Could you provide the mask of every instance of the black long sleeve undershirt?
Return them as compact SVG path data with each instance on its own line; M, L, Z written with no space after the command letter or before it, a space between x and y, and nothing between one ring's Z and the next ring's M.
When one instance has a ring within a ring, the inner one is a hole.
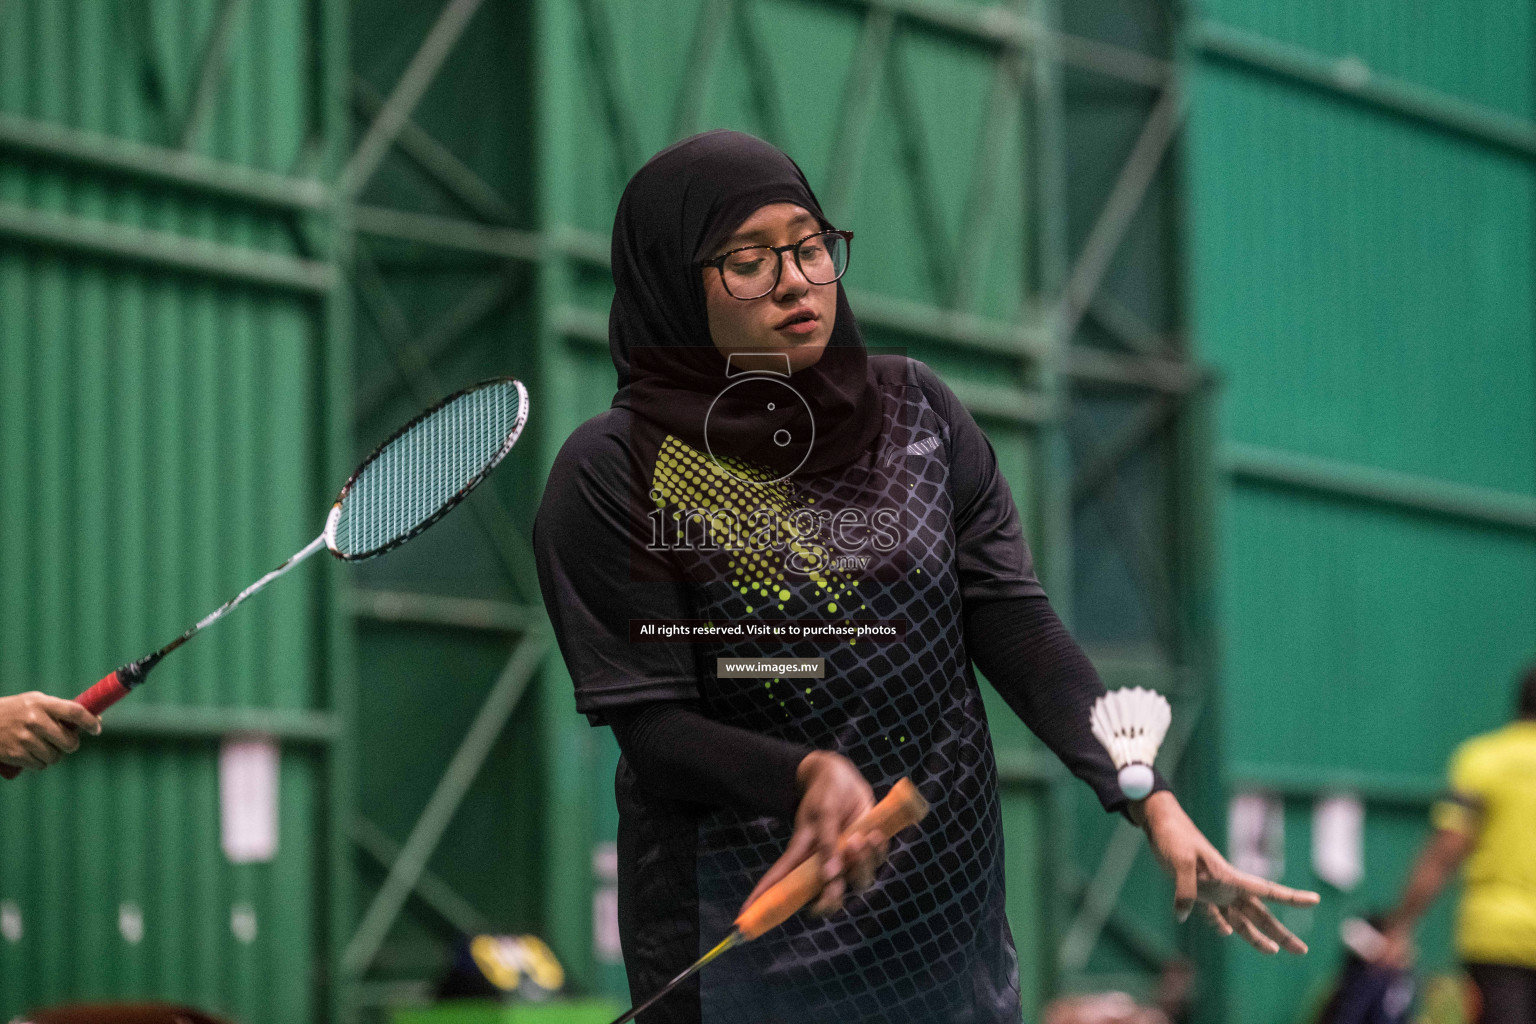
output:
M739 808L753 813L792 819L800 798L796 775L800 761L814 749L715 721L702 715L697 701L655 701L606 712L607 719L632 770L644 791L667 799Z
M973 661L1013 710L1073 774L1093 788L1105 811L1123 811L1129 802L1119 787L1118 774L1108 753L1092 734L1089 713L1096 699L1107 691L1098 672L1044 596L982 602L965 610L965 639ZM1168 790L1167 781L1155 771L1154 790Z
M1095 669L1043 595L970 603L964 611L964 636L970 656L1007 703L1075 775L1090 785L1107 811L1123 810L1127 802L1120 790L1112 761L1089 730L1089 711L1095 699L1106 690ZM800 799L795 770L810 748L720 723L703 716L698 702L654 701L606 713L631 769L647 791L657 796L791 818ZM1156 789L1167 789L1167 783L1158 775Z

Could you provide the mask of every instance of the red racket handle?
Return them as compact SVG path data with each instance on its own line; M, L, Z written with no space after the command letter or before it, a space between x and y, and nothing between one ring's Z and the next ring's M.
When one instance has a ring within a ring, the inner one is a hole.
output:
M131 691L119 681L118 671L114 671L74 699L92 713L98 715L127 695ZM16 778L22 769L7 765L0 765L0 779L10 780ZM64 727L72 731L76 727L66 723Z
M824 884L821 858L812 856L767 890L736 919L735 926L745 940L751 941L785 921L819 894ZM838 841L840 851L851 833L874 831L887 839L926 816L929 806L911 781L903 777L878 804L859 818Z
M120 682L118 671L114 670L90 688L79 695L75 700L95 715L99 715L127 695L131 691Z

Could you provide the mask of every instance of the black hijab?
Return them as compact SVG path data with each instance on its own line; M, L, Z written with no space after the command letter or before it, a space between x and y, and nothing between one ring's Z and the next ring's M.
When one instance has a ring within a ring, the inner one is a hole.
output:
M620 385L611 405L632 410L636 431L657 445L668 432L701 452L705 449L705 419L709 422L709 448L716 457L734 457L785 472L820 473L846 466L871 448L881 428L880 403L861 336L840 282L837 286L836 321L828 344L817 364L793 374L786 382L804 399L805 407L781 402L770 412L750 388L728 388L727 361L711 341L701 272L696 265L758 208L774 202L793 202L811 212L824 228L831 228L799 167L777 148L748 134L718 129L685 139L658 153L631 178L619 203L612 236L613 297L609 323L610 350ZM795 426L807 407L815 425L815 439L808 453L783 449L769 440L779 428Z

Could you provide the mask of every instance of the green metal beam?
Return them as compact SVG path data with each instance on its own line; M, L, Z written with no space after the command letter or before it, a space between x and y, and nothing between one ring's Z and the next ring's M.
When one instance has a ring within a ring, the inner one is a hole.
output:
M154 123L153 131L156 137L167 143L172 142L170 93L158 49L154 21L156 13L154 5L146 0L117 0L114 13L121 21L130 65L136 73L129 80L139 88L147 102L147 111Z
M1189 27L1186 42L1193 52L1351 99L1378 110L1394 114L1443 131L1527 157L1536 156L1536 123L1412 83L1377 73L1356 55L1332 58L1244 30L1204 20Z
M895 24L895 15L887 9L872 6L866 13L858 45L841 99L841 108L835 134L825 210L834 223L852 224L869 132L873 122L879 83L882 79Z
M773 64L762 43L755 19L756 0L734 0L732 8L748 74L748 82L752 105L763 125L767 140L781 147L787 145L784 116L779 102L777 79Z
M1056 402L1049 396L1015 387L981 384L952 378L948 384L965 407L978 419L989 419L1025 427L1049 423L1058 419L1060 411Z
M1202 387L1210 378L1209 372L1196 365L1176 359L1161 357L1136 357L1077 344L1065 356L1065 372L1075 380L1087 383L1124 386L1165 392L1177 395L1186 394Z
M1075 334L1085 311L1100 287L1114 257L1146 195L1183 121L1185 107L1178 88L1171 84L1166 87L1151 111L1073 266L1062 296L1059 317L1063 336L1069 341Z
M353 217L356 230L365 234L445 248L478 253L495 257L534 261L542 257L544 249L539 232L487 225L461 219L402 211L373 206L357 205Z
M552 225L545 237L547 241L546 254L565 256L593 267L608 269L611 265L611 239L605 235L564 225Z
M1056 31L1041 20L1003 7L950 3L939 0L831 0L849 7L884 9L927 30L940 32L966 41L1023 50L1037 48L1048 51L1049 58L1105 76L1153 88L1162 88L1173 76L1172 63L1132 49Z
M1043 357L1049 345L1048 336L1042 328L1029 323L1018 324L945 309L927 304L862 290L848 289L850 305L862 323L954 346L1000 355L1038 359Z
M216 107L219 89L222 84L230 53L230 43L248 4L248 0L222 0L201 61L197 84L189 105L180 134L180 147L185 150L192 149Z
M1100 287L1088 304L1087 315L1113 335L1114 339L1138 355L1156 357L1174 356L1180 346L1177 338L1163 336L1123 303L1106 288Z
M593 347L606 349L608 342L608 314L572 306L561 306L551 311L550 321L554 330L563 338Z
M116 709L105 721L100 740L221 740L232 735L257 734L268 736L285 743L304 745L328 745L339 736L339 725L334 715L326 712L260 708L232 708L142 704Z
M1227 443L1220 454L1220 468L1237 482L1286 487L1329 496L1361 501L1401 510L1442 517L1480 526L1536 533L1536 497L1337 461L1241 443Z
M320 993L321 1019L328 1024L354 1024L356 1011L351 989L340 972L345 946L357 917L355 855L346 825L355 817L359 793L358 676L356 628L350 617L342 613L352 578L334 563L321 572L324 701L338 724L338 738L328 749L322 818L323 834L315 861L323 881L321 931L317 943L323 961L315 983ZM350 274L355 245L349 206L329 203L344 164L349 145L348 78L352 6L344 0L311 0L308 14L313 33L311 76L313 96L308 134L293 164L325 179L328 217L294 218L296 233L305 234L329 262L338 281L345 282ZM314 365L320 380L321 417L316 426L325 440L317 460L318 486L329 487L349 472L354 460L351 401L354 348L352 289L344 286L332 288L321 301L321 351Z
M319 294L331 291L337 278L334 268L327 262L305 260L270 252L189 238L183 236L0 203L0 235L31 245L61 249L252 285Z
M387 877L348 944L341 965L345 978L360 978L372 962L464 798L550 648L551 642L547 627L526 636L513 651L394 862Z
M686 67L671 119L671 139L680 139L696 133L701 126L710 73L726 35L725 28L728 23L735 0L716 0L700 5Z
M934 283L934 294L947 298L954 293L955 254L956 242L946 230L936 199L938 191L936 174L930 164L921 110L916 101L898 40L892 40L890 53L885 61L886 87L897 129L897 149L910 191L915 216L922 243L918 247L927 265L927 278Z
M1079 507L1095 495L1118 471L1124 461L1144 448L1171 421L1178 410L1178 404L1166 396L1158 396L1138 409L1116 432L1112 437L1098 447L1092 460L1075 470L1072 488L1072 500L1074 507Z
M1179 950L1172 942L1117 905L1113 908L1104 925L1104 931L1118 940L1143 964L1154 971L1160 971L1168 962L1179 955ZM1069 898L1075 901L1085 898L1090 883L1086 874L1072 864L1068 870L1066 880Z
M341 194L348 199L357 197L369 181L455 45L484 0L448 0L379 113L358 144L342 174L338 187Z
M523 634L545 617L542 610L500 601L445 596L411 592L353 588L349 595L348 607L353 615L382 623L415 625L507 634Z
M25 158L55 161L77 169L103 173L149 183L177 187L223 199L229 199L275 209L305 212L329 209L330 191L321 181L280 175L164 147L154 146L0 113L0 149Z
M1171 653L1176 650L1178 639L1178 596L1168 555L1168 537L1166 533L1154 536L1150 529L1146 511L1127 494L1119 474L1109 473L1101 480L1105 499L1094 507L1116 545L1127 556L1127 565L1138 586L1142 606L1152 623L1154 634L1162 649ZM1086 446L1089 459L1097 463L1102 457L1095 448Z
M1025 104L1030 116L1024 146L1030 177L1026 203L1032 203L1034 216L1026 220L1027 261L1018 318L1022 323L1034 319L1042 323L1041 345L1034 370L1037 384L1061 413L1057 420L1041 429L1031 481L1038 495L1035 549L1040 576L1051 593L1055 608L1069 626L1073 620L1074 546L1070 493L1071 453L1065 423L1070 414L1071 386L1066 370L1070 339L1060 326L1059 303L1069 267L1065 84L1057 31L1061 11L1058 0L1020 0L1014 14L1040 29L1029 65L1030 103ZM1050 918L1052 942L1060 942L1071 907L1053 904ZM1072 801L1059 784L1051 793L1053 815ZM1059 880L1062 851L1052 844L1052 878ZM1054 973L1054 962L1045 969Z
M1427 806L1445 792L1445 780L1437 776L1420 774L1366 771L1311 765L1270 765L1240 761L1229 765L1226 772L1229 789L1233 791L1258 791L1307 800L1332 794L1351 794L1369 802L1412 807Z
M618 52L605 6L598 0L576 0L576 7L579 11L590 60L588 76L595 81L603 114L607 127L607 136L613 143L613 171L616 185L621 189L632 173L639 168L644 158L635 132L633 116L626 101L623 85L618 79Z
M449 149L411 119L404 118L395 142L401 152L481 220L502 225L516 223L516 213L502 195ZM370 119L377 118L387 100L366 79L354 74L351 79L354 105L360 116Z
M504 306L516 292L520 281L515 274L502 273L471 288L453 305L405 346L428 367L444 356L466 335L481 325L493 314ZM404 386L397 376L359 392L354 400L355 420L360 423L367 422L385 402L400 393Z
M465 935L484 934L494 930L489 919L445 882L429 870L423 870L417 880L412 893L437 914L458 933ZM399 858L401 847L378 826L361 814L352 819L349 835L355 846L388 873Z
M955 254L955 266L946 303L950 308L969 311L974 309L984 275L982 269L995 254L1000 241L994 237L999 218L994 215L999 183L1009 174L1003 163L1008 155L1006 143L1021 124L1020 107L1024 100L1025 73L1017 54L1002 52L995 57L985 116L965 202Z

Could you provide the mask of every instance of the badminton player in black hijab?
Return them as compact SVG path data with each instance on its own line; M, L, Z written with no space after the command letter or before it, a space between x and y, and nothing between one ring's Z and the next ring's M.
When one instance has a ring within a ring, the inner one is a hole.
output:
M1145 825L1154 851L1175 876L1178 913L1201 901L1213 924L1266 950L1305 951L1257 897L1311 903L1317 898L1235 872L1187 819L1165 784L1134 806L1120 793L1113 765L1089 732L1089 708L1104 686L1046 601L990 443L952 393L922 362L867 352L839 281L849 262L852 236L828 222L798 166L771 145L744 134L715 130L659 152L628 183L614 223L610 348L620 384L611 408L574 431L554 463L534 529L540 585L583 714L613 728L623 754L618 770L620 931L632 995L643 1000L724 937L744 903L813 853L823 856L827 883L813 911L714 962L640 1018L642 1023L763 1024L770 1022L1018 1022L1021 1012L1015 953L1005 918L997 773L973 663L1102 803ZM839 856L835 839L900 777L910 777L933 807L925 823L886 844L858 835ZM738 674L718 669L716 659L822 659L820 677ZM678 643L645 629L684 620L736 631ZM892 633L837 633L872 619Z

